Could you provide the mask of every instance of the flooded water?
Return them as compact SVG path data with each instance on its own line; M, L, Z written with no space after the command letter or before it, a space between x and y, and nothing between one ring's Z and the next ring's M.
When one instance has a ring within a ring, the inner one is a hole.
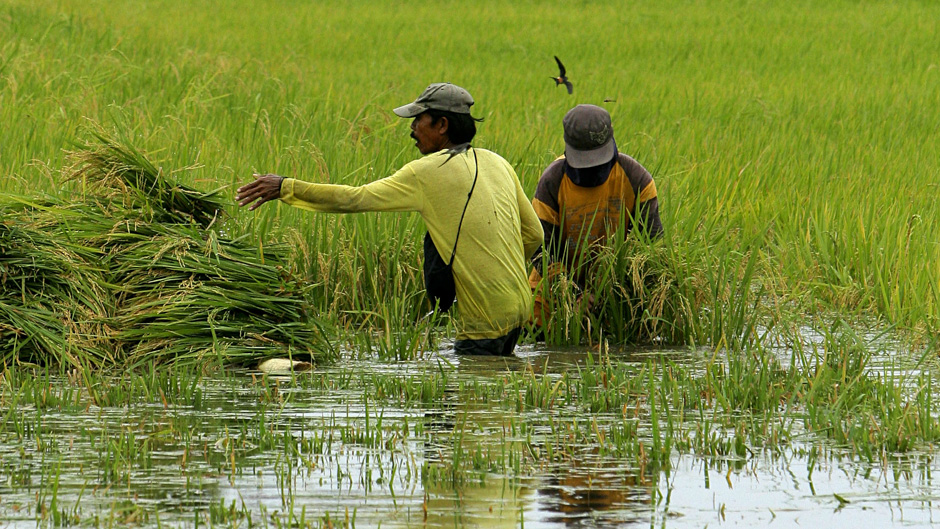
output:
M263 377L247 370L196 380L175 399L166 390L158 397L96 407L81 395L65 404L7 395L0 439L0 527L66 526L213 527L616 527L893 526L926 527L933 524L940 485L932 477L940 469L928 446L902 454L881 453L874 458L805 430L794 419L786 443L757 445L722 454L702 455L677 445L659 462L646 451L657 449L657 422L647 414L643 395L625 397L624 404L597 411L562 395L561 383L589 370L586 350L551 351L523 346L514 359L460 358L444 351L416 361L392 363L352 359L292 377ZM619 359L638 366L658 356L693 367L708 355L697 351L646 351L625 354ZM684 416L685 431L730 438L727 428L701 429L710 418ZM55 379L50 394L67 395L76 381ZM539 401L534 395L540 387L548 388L551 399Z

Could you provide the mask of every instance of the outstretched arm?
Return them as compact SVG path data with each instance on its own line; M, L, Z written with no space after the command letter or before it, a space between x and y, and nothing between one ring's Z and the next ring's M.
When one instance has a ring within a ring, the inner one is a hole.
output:
M414 172L410 167L406 166L391 176L359 187L343 185L310 183L273 174L255 175L255 181L238 188L236 199L241 207L251 204L249 209L254 210L269 201L279 199L293 206L314 211L334 213L348 213L364 211L420 211L423 204L423 195L416 181Z
M255 180L252 182L238 188L236 198L241 208L250 204L249 210L254 210L269 201L279 199L281 186L285 178L281 176L273 174L263 174L265 175L254 174Z

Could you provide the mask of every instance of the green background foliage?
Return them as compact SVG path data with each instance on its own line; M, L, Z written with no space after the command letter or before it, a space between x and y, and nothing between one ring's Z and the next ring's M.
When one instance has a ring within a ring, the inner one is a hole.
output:
M928 333L939 326L940 266L938 191L940 76L939 5L919 2L451 2L419 4L408 2L133 2L12 0L0 10L0 184L3 193L68 195L77 192L58 175L67 149L89 120L123 132L167 169L191 168L180 177L201 190L246 182L253 172L275 172L314 181L359 184L384 176L418 155L408 136L408 121L395 118L390 109L413 99L429 82L447 80L467 87L476 98L475 115L486 118L476 144L501 152L513 165L530 193L544 166L563 151L560 118L575 103L598 103L611 111L619 147L652 170L657 181L669 247L681 249L672 259L706 282L710 271L736 268L754 252L761 286L803 313L807 309L876 315ZM254 215L234 211L237 228L263 240L284 238L297 242L297 266L319 285L320 310L417 314L417 309L386 308L392 300L419 294L418 247L420 221L416 215L313 215L273 205ZM573 97L554 86L554 54L562 58L576 87Z

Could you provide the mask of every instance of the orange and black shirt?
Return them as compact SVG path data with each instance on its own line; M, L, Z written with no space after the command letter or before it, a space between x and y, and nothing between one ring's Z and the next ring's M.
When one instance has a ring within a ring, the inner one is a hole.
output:
M543 251L548 252L548 261L567 263L566 268L581 261L581 254L594 244L603 244L609 236L622 226L625 234L631 232L634 223L652 238L659 237L663 231L659 210L656 186L650 173L639 163L629 156L618 152L610 162L601 166L583 169L570 168L562 156L550 164L541 177L533 200L533 207L540 220L544 234ZM537 255L534 261L538 270L541 265L541 257Z

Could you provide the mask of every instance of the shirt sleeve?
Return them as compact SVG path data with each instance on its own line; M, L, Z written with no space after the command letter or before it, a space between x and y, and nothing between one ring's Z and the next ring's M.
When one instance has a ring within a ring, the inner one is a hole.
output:
M664 230L659 213L659 205L654 182L651 181L647 188L643 190L640 195L641 201L637 209L637 221L639 230L645 232L652 239L660 238L663 234Z
M329 213L346 213L372 211L421 211L424 206L424 194L413 169L407 165L391 176L358 187L354 186L312 183L290 178L285 179L281 187L280 199L289 205L313 211Z
M636 189L640 189L639 196L634 197L636 204L635 210L637 227L639 231L646 233L652 240L662 236L664 229L660 219L657 189L651 174L639 162L620 152L620 162L632 186Z

